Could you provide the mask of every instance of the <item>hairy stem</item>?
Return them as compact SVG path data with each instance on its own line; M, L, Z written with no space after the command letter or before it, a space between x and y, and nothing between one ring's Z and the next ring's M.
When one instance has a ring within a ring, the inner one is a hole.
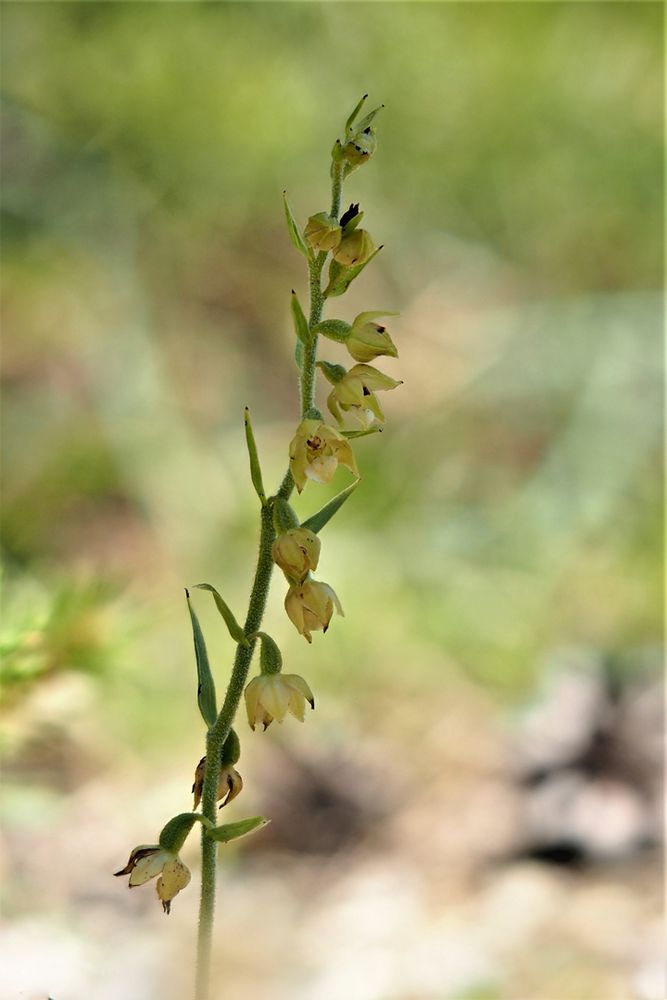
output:
M202 798L202 815L216 825L217 788L221 767L221 754L242 697L255 646L254 639L246 646L238 645L224 702L214 724L208 731L206 743L206 759ZM211 946L215 904L217 843L203 831L201 840L202 858L202 874L198 934L195 1000L209 1000ZM271 549L275 536L270 505L261 508L261 521L258 560L244 630L246 636L254 635L260 628L266 604L273 566ZM317 335L304 352L300 383L301 411L302 420L314 403L317 350ZM309 264L310 302L309 326L311 330L321 321L325 300L322 292L321 279L326 253L319 253ZM331 215L338 217L340 209L343 169L341 164L333 164ZM288 500L294 488L293 477L288 468L276 495Z

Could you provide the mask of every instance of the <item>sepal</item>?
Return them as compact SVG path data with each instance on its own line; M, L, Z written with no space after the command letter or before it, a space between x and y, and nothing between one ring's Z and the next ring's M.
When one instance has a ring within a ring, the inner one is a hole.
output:
M325 298L336 297L344 294L352 282L384 247L380 244L363 263L350 267L343 267L334 260L331 261L329 272L329 282L323 293Z

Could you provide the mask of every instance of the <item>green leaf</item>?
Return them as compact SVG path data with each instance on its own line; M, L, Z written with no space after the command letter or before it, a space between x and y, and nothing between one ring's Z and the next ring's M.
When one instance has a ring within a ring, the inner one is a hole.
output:
M210 821L199 813L190 812L178 814L166 823L159 836L159 845L163 850L175 853L180 851L195 822L200 822L207 827L211 826Z
M290 239L295 248L306 257L309 261L313 259L313 255L306 244L294 218L287 199L286 191L284 191L283 196L285 215Z
M324 292L324 297L334 297L342 295L347 289L351 283L382 249L382 246L378 246L370 255L367 260L362 263L349 268L341 268L336 261L332 261L329 272L329 282Z
M329 319L321 322L312 330L313 334L321 334L330 339L343 344L347 339L351 329L351 325L342 320L334 319Z
M299 371L301 371L303 367L303 355L304 351L302 342L298 338L295 343L294 356L296 365Z
M311 333L306 318L296 294L292 289L291 298L291 311L295 330L297 338L304 346L308 346L311 341Z
M266 826L271 821L264 817L256 816L238 822L221 825L206 831L207 835L218 842L227 843L240 838L256 831Z
M250 463L251 478L256 492L263 506L266 505L266 498L264 490L260 465L255 441L250 419L250 412L247 406L244 409L244 420L246 441L249 455Z
M353 131L352 127L356 118L368 97L368 94L364 94L348 118L345 124L345 131L346 135L352 131Z
M224 621L232 638L238 643L242 645L248 645L248 641L241 627L236 620L233 614L216 589L211 585L207 583L195 585L197 589L203 589L212 593L216 606Z
M341 507L356 488L360 480L358 479L331 500L315 514L302 523L302 527L312 531L317 534L328 522Z
M198 684L197 695L199 710L206 724L209 728L214 724L217 718L216 696L214 680L211 672L204 637L197 617L192 607L189 594L186 588L186 597L191 620L196 660Z

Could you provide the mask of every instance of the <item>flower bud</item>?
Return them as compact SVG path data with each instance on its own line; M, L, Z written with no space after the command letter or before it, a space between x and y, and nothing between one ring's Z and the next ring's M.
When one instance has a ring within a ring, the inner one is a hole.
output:
M272 559L282 570L290 583L301 583L311 570L316 570L319 558L321 543L317 535L305 528L300 527L291 529L277 537L272 546Z
M224 764L221 768L217 786L216 801L221 802L220 808L230 803L241 791L243 787L242 777L232 764ZM192 791L194 795L194 801L193 808L196 810L201 800L203 789L206 757L200 760L196 769Z
M393 315L379 312L366 312L358 315L355 319L346 342L349 353L356 360L363 363L371 361L376 357L383 355L394 357L398 357L398 352L385 327L370 321L374 318L383 315Z
M353 135L343 148L344 157L348 164L353 169L367 162L376 150L377 144L377 137L374 129L369 126L364 130Z
M351 267L365 262L371 255L375 248L373 241L367 230L357 228L345 235L334 252L333 256L337 263L345 267Z
M321 212L308 218L304 233L304 237L313 249L317 251L325 251L334 250L340 243L342 236L342 230L337 220L325 212Z
M291 586L285 598L285 608L288 615L300 634L304 636L308 642L312 642L311 632L318 630L327 631L335 607L339 614L343 615L342 608L336 594L330 586L324 583L309 578L300 584Z

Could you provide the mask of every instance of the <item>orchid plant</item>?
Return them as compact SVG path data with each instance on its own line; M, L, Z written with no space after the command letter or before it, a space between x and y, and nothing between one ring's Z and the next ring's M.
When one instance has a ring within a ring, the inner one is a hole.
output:
M201 825L201 882L195 1000L208 1000L218 846L259 830L269 821L260 815L225 824L218 823L218 808L227 807L242 791L243 781L236 768L241 752L238 730L233 727L243 697L250 728L283 722L288 713L303 722L307 705L314 709L314 697L308 683L298 674L283 672L282 655L274 639L261 629L274 564L286 577L285 611L297 630L311 644L313 631L327 632L334 612L344 614L337 595L328 584L315 579L321 548L320 533L356 488L360 475L351 441L380 431L385 417L375 394L402 384L369 364L380 356L397 357L397 350L386 327L376 322L387 311L364 311L350 323L338 318L322 319L326 302L342 295L381 249L360 225L363 215L357 202L341 213L342 188L347 176L371 159L378 143L374 123L380 107L364 114L365 94L346 122L343 139L337 139L331 153L331 202L329 210L317 212L300 229L284 194L284 209L290 241L307 262L310 296L308 319L294 290L290 297L295 336L295 360L299 375L300 419L288 449L288 468L276 492L267 497L248 409L243 416L251 479L259 501L260 529L258 559L245 622L242 627L218 591L210 583L196 586L210 593L237 648L222 707L218 707L216 689L203 634L188 590L186 596L194 639L198 706L206 726L206 753L194 770L194 810L176 815L163 827L156 844L136 846L118 876L129 875L130 888L156 878L157 894L167 914L176 895L189 884L192 875L178 854L196 822ZM289 502L295 488L299 494L310 484L326 484L332 480L340 464L351 473L355 480L302 524ZM343 345L356 363L349 369L317 357L322 336ZM333 423L314 406L317 369L331 385L327 403ZM247 682L254 652L259 644L259 674ZM327 280L322 276L328 260Z

